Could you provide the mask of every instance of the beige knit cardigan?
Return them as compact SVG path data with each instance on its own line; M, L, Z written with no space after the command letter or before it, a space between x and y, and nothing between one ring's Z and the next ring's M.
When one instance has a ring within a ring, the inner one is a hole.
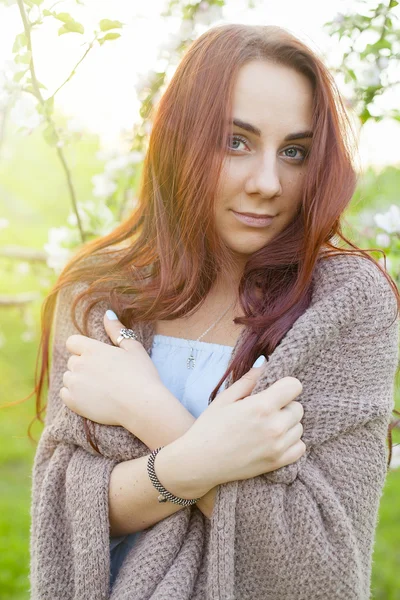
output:
M229 482L219 486L211 521L195 505L184 508L145 530L125 559L111 591L109 587L110 566L108 496L110 473L117 463L151 453L148 447L124 428L98 425L96 435L101 454L97 454L86 441L82 418L68 409L58 397L69 355L64 341L76 331L70 317L71 300L83 283L61 291L57 304L46 424L39 442L33 468L31 546L31 600L319 600L368 600L370 596L371 563L378 510L387 471L387 429L394 406L394 379L399 357L399 331L395 297L386 279L374 264L361 257L338 255L327 260L318 260L313 277L313 296L309 308L300 316L270 356L253 393L259 392L286 375L300 378L304 392L296 399L304 404L303 438L308 450L297 462L251 479ZM89 318L90 337L111 344L103 326L105 304L95 306ZM141 324L135 330L150 354L154 332L151 323ZM234 355L244 334L243 330L233 351Z

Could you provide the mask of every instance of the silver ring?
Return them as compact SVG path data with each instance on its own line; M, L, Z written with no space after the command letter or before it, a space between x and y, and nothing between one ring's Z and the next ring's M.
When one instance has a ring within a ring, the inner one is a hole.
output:
M131 329L122 328L121 330L120 328L120 334L117 339L116 343L119 347L121 342L124 339L134 339L138 341L139 341L137 334Z

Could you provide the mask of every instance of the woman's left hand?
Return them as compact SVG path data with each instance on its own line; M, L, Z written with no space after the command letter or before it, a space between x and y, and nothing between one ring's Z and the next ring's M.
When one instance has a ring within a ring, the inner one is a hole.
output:
M157 409L163 392L167 392L160 379L157 369L141 343L133 339L122 339L120 347L107 344L86 336L74 334L67 339L66 347L72 354L68 361L68 369L63 376L64 387L60 389L60 397L71 410L97 423L123 426L129 413L129 420L136 420L138 425L149 419ZM114 345L120 333L120 329L124 327L119 320L109 320L105 313L104 320L105 329Z

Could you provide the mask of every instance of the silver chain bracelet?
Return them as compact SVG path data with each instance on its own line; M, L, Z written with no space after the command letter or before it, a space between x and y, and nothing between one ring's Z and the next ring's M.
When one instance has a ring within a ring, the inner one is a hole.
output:
M152 451L148 459L147 468L150 479L153 485L160 493L158 497L158 501L159 503L170 501L179 505L188 506L196 503L201 498L191 499L186 499L180 498L172 494L162 486L157 477L155 473L154 467L155 457L157 454L164 446L162 446Z

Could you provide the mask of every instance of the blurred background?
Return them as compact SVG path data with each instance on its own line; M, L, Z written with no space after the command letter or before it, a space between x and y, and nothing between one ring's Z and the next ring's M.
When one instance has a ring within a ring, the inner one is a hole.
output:
M188 45L211 26L231 22L283 26L316 51L330 68L359 136L359 184L345 217L344 233L360 247L375 249L373 256L382 262L400 286L400 34L400 8L396 0L332 0L328 3L315 0L275 2L271 0L153 0L144 4L121 0L0 0L0 406L0 493L0 597L4 600L25 600L30 596L28 579L31 472L35 446L26 433L34 414L35 398L8 408L3 407L32 393L38 347L41 303L69 257L86 241L108 233L132 211L152 123L152 108L158 101ZM400 600L400 428L393 427L393 455L381 503L373 562L372 599ZM42 426L35 422L31 435L38 440ZM400 390L396 389L396 408L400 410Z

